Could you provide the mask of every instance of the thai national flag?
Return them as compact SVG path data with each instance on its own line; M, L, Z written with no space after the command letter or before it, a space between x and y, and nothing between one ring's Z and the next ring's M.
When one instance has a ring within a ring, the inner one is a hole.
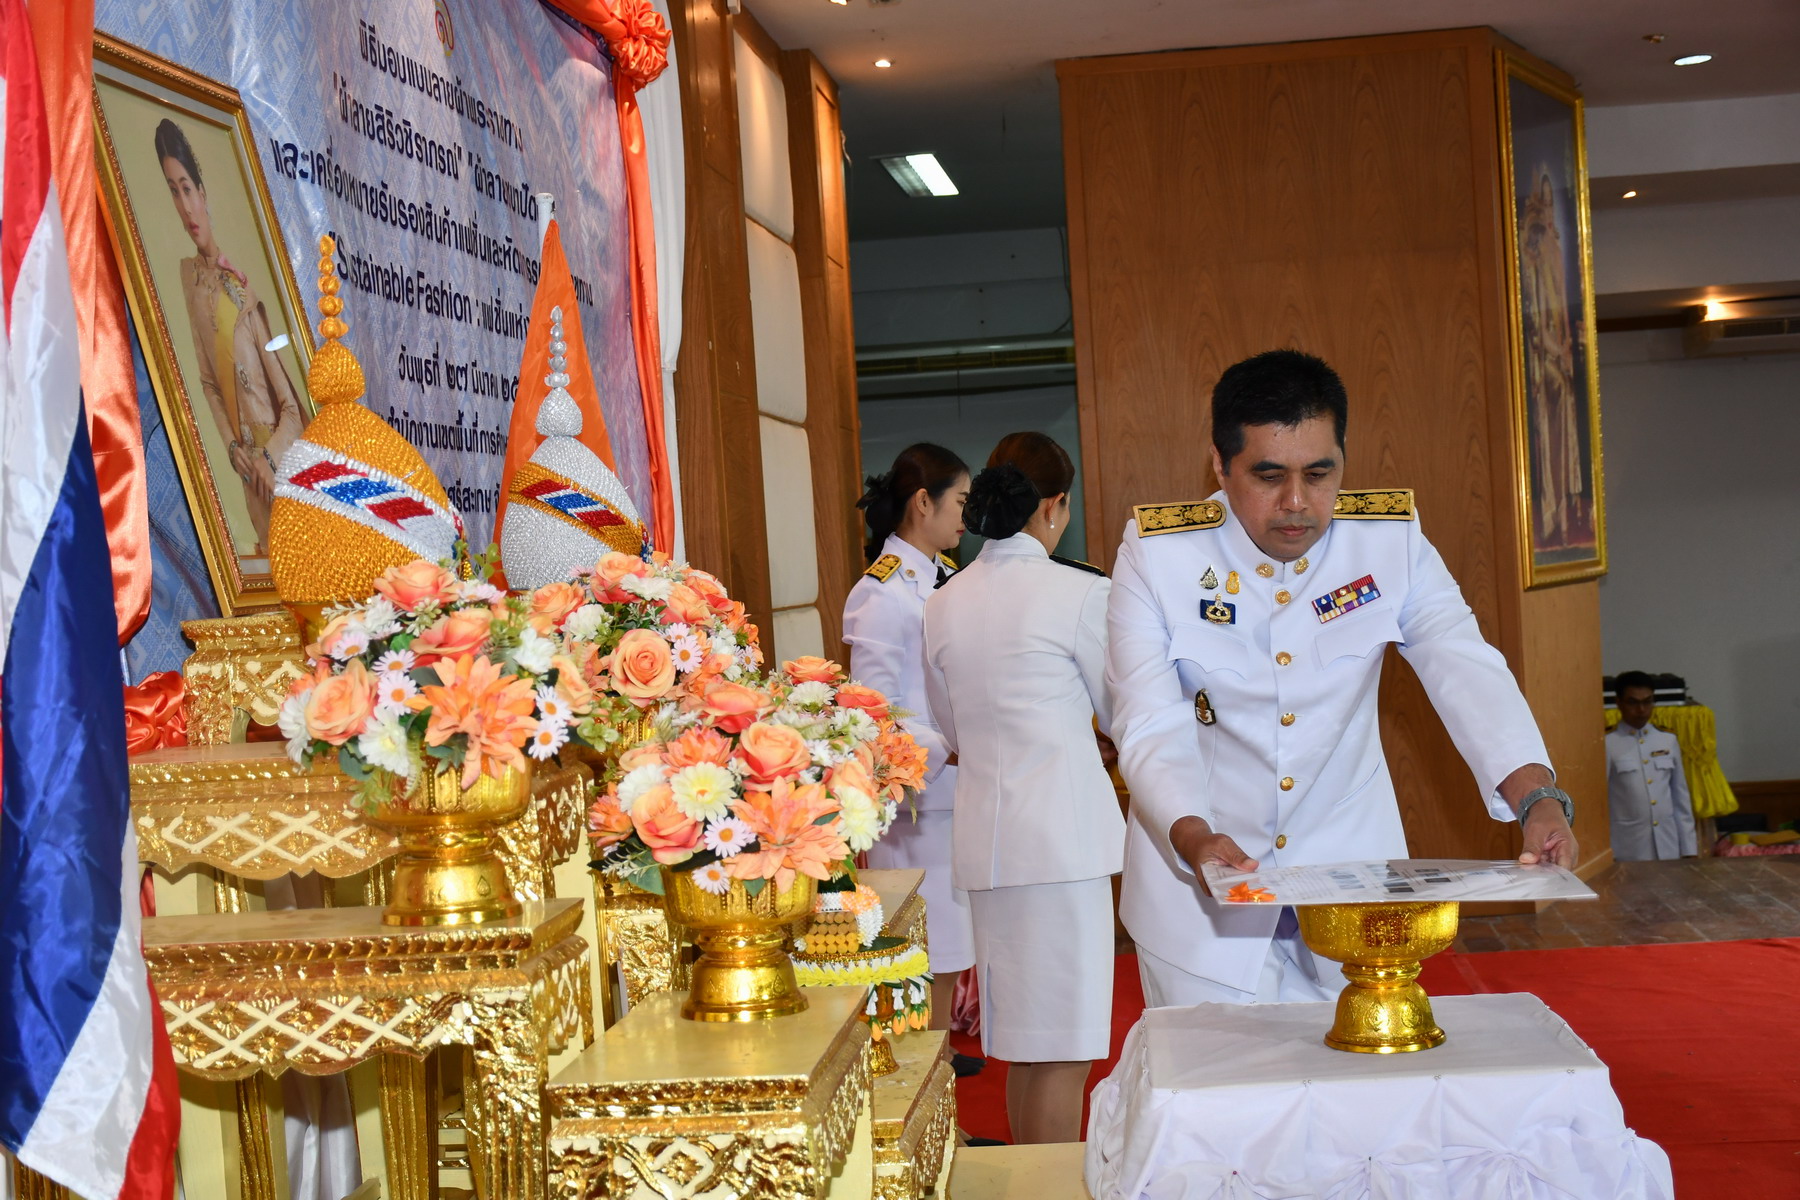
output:
M0 1140L24 1164L88 1197L169 1196L179 1105L169 1050L141 951L135 839L130 821L121 676L108 549L81 393L77 327L36 52L23 0L0 0L0 381L0 894ZM88 41L66 46L69 54L92 53Z

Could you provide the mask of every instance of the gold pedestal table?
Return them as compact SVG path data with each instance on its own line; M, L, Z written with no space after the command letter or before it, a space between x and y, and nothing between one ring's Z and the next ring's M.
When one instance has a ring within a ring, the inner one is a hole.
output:
M877 1200L918 1200L932 1190L942 1195L956 1146L956 1097L950 1047L946 1031L915 1031L892 1041L897 1070L874 1081L872 1102L874 1166L873 1192Z
M872 1192L869 1043L861 988L805 988L809 1007L796 1015L753 1022L695 1022L679 1016L685 993L667 992L648 997L556 1076L548 1088L550 1194L565 1198L607 1197L612 1200L863 1200Z
M426 1085L426 1053L442 1045L471 1048L470 1145L477 1195L507 1200L545 1196L545 1090L550 1054L591 1029L587 943L579 936L580 899L528 903L517 921L476 926L401 928L383 925L376 906L151 918L144 922L144 951L179 1068L194 1075L228 1081L293 1069L316 1075L338 1073L379 1055L381 1070L381 1111L390 1197L423 1199L432 1192L437 1114Z

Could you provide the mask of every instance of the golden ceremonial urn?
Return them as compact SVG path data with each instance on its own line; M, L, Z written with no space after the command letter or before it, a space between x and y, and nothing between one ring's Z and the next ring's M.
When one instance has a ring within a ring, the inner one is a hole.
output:
M1334 1024L1323 1040L1334 1049L1362 1053L1398 1053L1434 1048L1447 1037L1434 1021L1429 998L1417 981L1423 960L1451 946L1458 929L1459 903L1447 901L1308 905L1296 906L1300 931L1307 946L1318 955L1340 962L1348 984L1338 998Z
M529 766L509 769L499 778L483 773L472 787L463 789L459 769L444 770L407 782L398 778L371 818L373 823L394 833L402 846L394 871L391 900L382 917L384 924L404 926L477 924L514 918L522 912L496 848L497 827L520 816L531 799Z
M694 873L661 869L667 921L685 929L701 953L692 967L689 991L681 1016L691 1020L720 1022L757 1020L801 1012L808 1007L783 944L792 932L803 933L813 909L817 881L799 873L784 892L770 880L752 897L742 881L735 881L725 893L714 895L699 887Z

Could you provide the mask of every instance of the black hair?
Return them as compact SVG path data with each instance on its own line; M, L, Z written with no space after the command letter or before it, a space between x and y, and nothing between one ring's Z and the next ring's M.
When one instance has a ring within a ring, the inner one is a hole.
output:
M185 169L196 186L204 189L204 184L199 166L187 137L180 127L170 119L163 119L158 125L154 134L154 146L159 162L165 159L174 159Z
M1646 672L1633 670L1620 673L1614 680L1614 691L1617 698L1622 700L1626 689L1637 688L1648 689L1654 698L1655 679Z
M973 480L965 510L965 527L982 536L999 539L1009 538L1022 530L1042 500L1069 492L1074 482L1074 466L1068 454L1052 439L1041 432L1025 431L1005 436L990 455L987 467Z
M1343 383L1335 371L1320 358L1297 350L1267 351L1232 365L1221 376L1212 392L1212 440L1226 469L1245 445L1245 426L1271 424L1293 427L1313 417L1328 415L1333 419L1336 441L1341 451L1344 445L1347 416L1347 398Z
M900 451L886 475L868 477L865 481L865 492L856 505L863 513L871 535L864 549L870 562L881 556L883 543L897 530L911 498L922 488L935 503L960 478L969 474L969 467L953 451L936 444L920 442Z

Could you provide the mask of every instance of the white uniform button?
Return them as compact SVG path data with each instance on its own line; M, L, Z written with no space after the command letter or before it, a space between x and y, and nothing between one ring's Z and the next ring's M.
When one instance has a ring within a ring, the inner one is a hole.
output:
M1286 791L1291 791L1295 785L1295 780L1291 777L1284 777L1279 784L1281 790Z
M1289 652L1283 651L1275 654L1275 660L1277 664L1284 667L1291 664L1292 660L1292 656Z

